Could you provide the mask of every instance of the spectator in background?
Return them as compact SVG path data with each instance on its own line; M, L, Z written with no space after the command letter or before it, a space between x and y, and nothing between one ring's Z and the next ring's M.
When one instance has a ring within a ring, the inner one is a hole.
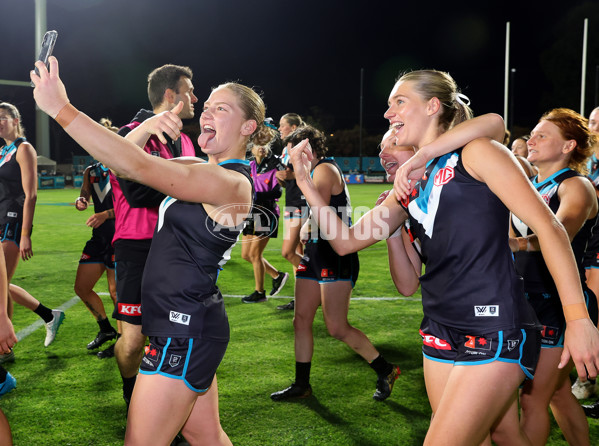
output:
M0 106L0 138L4 139L4 144L0 149L0 239L2 243L9 284L14 274L20 258L28 261L33 255L31 237L37 193L37 160L35 148L26 140L20 113L14 105L4 102ZM54 340L57 332L65 317L64 310L50 310L22 288L11 284L9 287L8 314L12 318L12 300L33 311L44 320L46 329L45 346L49 346ZM0 355L0 363L14 360L14 351Z
M87 209L91 198L94 208L94 213L86 220L86 225L92 228L92 237L86 244L82 253L76 275L74 290L84 303L96 321L100 330L94 339L87 344L87 349L92 350L98 348L108 341L117 338L117 331L113 327L107 317L102 300L93 289L104 272L106 272L110 297L116 306L116 289L114 265L114 250L112 244L112 240L114 236L114 213L112 195L108 169L100 163L94 163L86 168L83 174L83 181L79 196L75 203L76 210L83 211ZM114 356L114 343L105 350L98 353L98 357L103 358ZM100 123L116 133L119 129L112 126L111 121L104 118Z
M267 300L264 284L265 271L272 279L272 288L268 296L277 295L288 280L289 274L276 269L263 256L264 251L270 239L278 236L279 219L280 213L277 202L282 193L280 185L275 176L278 171L285 169L278 157L273 154L269 145L259 145L250 143L253 159L249 159L255 194L251 216L242 232L242 258L252 264L254 273L255 285L255 291L249 295L242 298L243 303L253 303L262 302ZM272 131L273 138L276 133Z
M285 146L281 157L283 164L287 166L285 170L277 172L276 178L286 190L285 197L285 207L283 215L284 225L284 232L282 248L282 255L292 264L295 272L303 256L303 246L300 240L300 232L301 228L308 218L308 208L305 199L302 194L296 183L292 165L289 162L289 146ZM295 130L306 125L301 116L295 113L287 113L280 118L279 131L282 139L284 140ZM282 310L294 310L294 300L291 300L288 304L278 305L277 309Z
M141 360L143 355L146 338L141 329L141 290L142 276L158 217L158 206L165 197L164 194L139 183L116 177L111 173L110 180L112 187L115 217L115 233L113 241L115 252L117 287L117 305L113 314L116 319L121 321L121 335L115 344L115 354L123 382L123 396L128 406L132 394ZM156 125L160 125L158 115L175 107L181 101L184 107L179 115L182 119L194 118L194 105L198 100L194 93L192 81L193 74L190 68L168 64L155 69L148 76L148 96L153 110L141 109L130 123L119 130L119 134L143 149L146 153L166 159L176 158L182 156L195 156L195 150L192 142L188 136L182 133L180 138L175 141L167 137L165 143L154 133Z

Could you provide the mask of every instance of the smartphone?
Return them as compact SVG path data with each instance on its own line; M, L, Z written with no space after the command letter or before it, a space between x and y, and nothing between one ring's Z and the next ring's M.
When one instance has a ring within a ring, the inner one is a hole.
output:
M43 38L40 52L37 60L43 61L48 68L48 59L52 54L58 34L56 30L52 30L46 32ZM35 72L39 77L39 71L37 67L35 67Z

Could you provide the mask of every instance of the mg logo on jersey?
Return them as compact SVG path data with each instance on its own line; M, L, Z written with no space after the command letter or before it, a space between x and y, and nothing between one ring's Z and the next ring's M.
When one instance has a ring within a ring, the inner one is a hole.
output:
M491 305L487 306L474 306L474 313L475 317L498 317L499 315L499 306L497 305Z
M190 320L191 316L187 314L185 314L171 310L170 313L169 320L172 322L184 325L189 325Z
M129 304L119 303L118 306L118 313L124 315L137 316L141 316L141 304Z
M454 168L449 166L444 168L443 168L438 171L434 178L434 185L437 186L441 186L446 184L453 179L455 175Z
M451 346L447 342L432 335L425 334L422 330L419 330L421 336L423 340L423 344L438 350L451 350Z
M549 204L551 198L552 197L546 194L542 194L541 196L545 203L548 204Z

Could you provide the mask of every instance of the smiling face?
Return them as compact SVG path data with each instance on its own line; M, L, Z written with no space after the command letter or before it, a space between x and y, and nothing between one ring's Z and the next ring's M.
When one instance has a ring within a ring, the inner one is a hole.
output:
M431 122L431 114L429 110L429 101L426 101L414 88L413 81L399 81L395 85L389 96L388 103L388 108L384 115L385 118L389 120L390 128L396 131L397 144L401 146L414 146L419 147L421 142L429 130Z
M384 169L387 175L387 182L394 182L396 172L401 165L414 155L414 151L413 147L407 146L400 146L396 144L395 130L391 129L386 132L381 142L380 147L381 149L379 155L381 165Z
M0 108L0 138L10 141L15 140L18 136L18 118L14 118L11 114L10 110L4 108Z
M187 77L182 76L179 81L178 86L178 91L176 94L174 104L176 105L181 100L184 104L183 109L179 115L180 118L185 119L189 119L194 117L194 104L198 102L198 98L193 94L194 87L190 79Z
M211 155L228 155L229 153L233 156L239 151L244 151L248 137L252 134L256 127L256 121L246 119L241 109L236 95L229 88L218 88L213 91L204 106L200 119L201 134L198 138L198 143L204 153Z
M531 137L527 143L528 147L528 161L540 168L547 163L558 163L563 161L567 164L570 155L576 144L574 141L565 139L559 127L550 121L542 120L535 127L531 133Z
M290 125L286 118L281 118L279 124L279 130L281 137L281 139L284 139L292 133L297 127L296 125Z

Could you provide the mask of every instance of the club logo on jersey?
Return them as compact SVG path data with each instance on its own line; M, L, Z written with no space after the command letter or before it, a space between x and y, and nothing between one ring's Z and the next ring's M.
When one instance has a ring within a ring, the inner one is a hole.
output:
M171 367L175 367L179 365L182 357L179 355L175 355L171 354L169 360L169 364Z
M455 175L454 168L450 166L448 166L439 170L436 174L434 178L434 186L441 186L446 184L453 179Z
M467 348L477 350L491 350L492 343L492 339L483 337L477 336L466 335L467 340L464 345Z
M123 315L136 316L141 316L141 304L130 304L118 303L118 313Z
M499 306L497 305L490 305L486 306L474 306L474 313L475 317L498 317L499 315Z
M518 340L507 340L508 350L509 351L511 351L518 347L520 341Z
M174 311L171 310L170 313L169 320L172 322L184 325L189 325L191 317L190 315Z
M424 345L438 350L451 350L451 346L446 341L436 337L432 335L426 334L421 330L419 330Z
M143 362L149 366L154 367L159 363L161 353L160 349L150 344L145 346L144 353Z

